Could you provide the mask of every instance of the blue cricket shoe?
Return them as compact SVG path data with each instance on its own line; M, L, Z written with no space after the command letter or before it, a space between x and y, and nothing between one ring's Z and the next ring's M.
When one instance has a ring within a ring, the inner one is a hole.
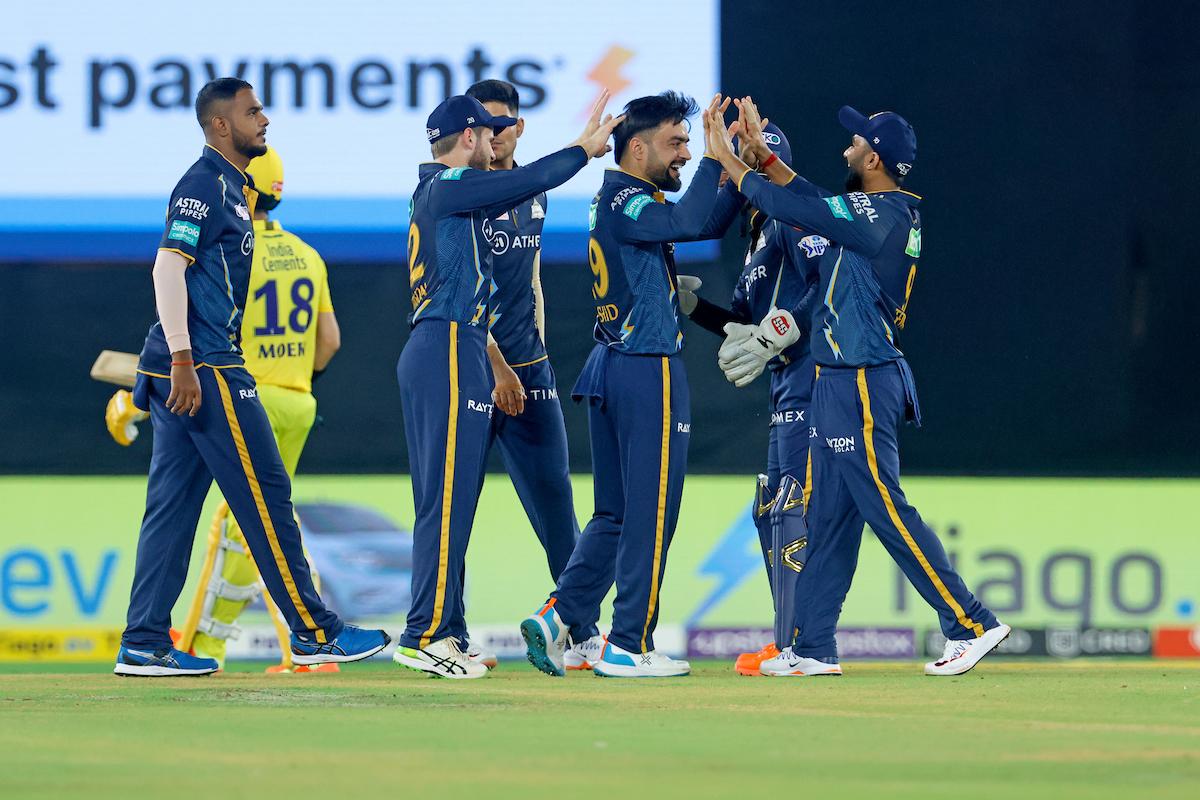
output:
M318 643L312 634L291 633L290 642L293 663L297 665L307 665L352 662L368 658L380 652L392 642L385 630L370 630L347 624L335 639L324 644Z
M216 659L198 657L172 648L163 648L153 652L121 646L117 655L114 674L122 676L158 677L207 675L217 672L221 667Z

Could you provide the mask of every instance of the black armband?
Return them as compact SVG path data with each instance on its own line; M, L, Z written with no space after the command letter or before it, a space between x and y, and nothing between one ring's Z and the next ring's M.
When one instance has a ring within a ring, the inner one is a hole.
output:
M697 306L689 316L692 321L701 327L721 337L725 337L724 325L730 322L745 322L741 318L728 309L710 302L697 296Z

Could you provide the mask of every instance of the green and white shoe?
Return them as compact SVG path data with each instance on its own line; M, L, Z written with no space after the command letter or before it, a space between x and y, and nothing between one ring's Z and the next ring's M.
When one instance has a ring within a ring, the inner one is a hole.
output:
M469 679L485 677L488 673L488 668L482 664L472 660L462 652L455 637L446 637L423 648L398 647L393 656L393 661L407 668L427 673L433 676L454 679Z

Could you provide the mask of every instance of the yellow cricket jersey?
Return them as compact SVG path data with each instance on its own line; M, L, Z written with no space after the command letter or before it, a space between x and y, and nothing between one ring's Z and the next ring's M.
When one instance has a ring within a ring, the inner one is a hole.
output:
M284 230L274 221L254 220L255 246L242 328L242 346L246 367L257 382L310 393L315 351L317 313L334 311L328 286L326 265L317 252L296 236Z

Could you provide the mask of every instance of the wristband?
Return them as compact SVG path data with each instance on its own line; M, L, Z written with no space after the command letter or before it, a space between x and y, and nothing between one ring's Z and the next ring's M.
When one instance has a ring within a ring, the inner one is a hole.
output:
M179 366L190 366L194 365L194 361L188 360L190 361L184 361L178 362L172 361L171 364L172 367Z
M776 153L772 152L769 158L764 161L760 166L760 170L765 170L776 161L779 160Z

